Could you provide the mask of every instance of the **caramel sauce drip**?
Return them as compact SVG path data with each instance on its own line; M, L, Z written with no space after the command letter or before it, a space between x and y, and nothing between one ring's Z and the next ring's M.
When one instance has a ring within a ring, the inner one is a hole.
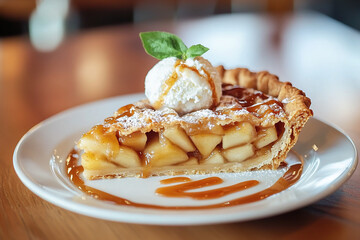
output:
M181 64L181 60L177 60L174 66L174 70L170 77L165 81L163 90L159 98L153 105L154 108L157 109L161 108L164 102L164 98L166 97L169 92L178 79L178 75L176 71L176 67L177 67Z
M303 168L303 161L300 157L297 162L289 164L289 168L280 179L268 188L253 194L217 204L198 206L164 206L148 204L144 204L133 202L124 198L118 197L94 188L87 186L81 178L80 175L84 170L82 166L78 164L78 158L79 154L76 150L72 150L69 154L66 161L66 173L73 184L79 189L85 193L97 199L110 202L118 205L122 205L145 208L158 209L185 210L208 209L227 207L256 202L269 197L282 191L288 188L298 181L301 176ZM168 194L178 197L194 197L197 199L219 198L225 195L248 188L257 184L257 181L253 180L242 182L228 187L224 187L208 191L198 192L185 192L188 190L193 189L197 189L202 187L221 183L222 179L215 177L213 177L169 187L159 188L157 192ZM171 182L173 180L167 180Z
M172 178L164 179L159 182L162 184L169 184L181 182L187 182L191 181L191 179L187 177L174 177Z
M159 98L153 105L154 109L158 109L162 107L164 103L164 99L167 95L178 79L178 75L175 68L179 67L179 71L184 71L185 68L189 69L197 74L197 75L202 76L198 70L197 68L188 66L184 64L181 60L177 60L174 66L174 70L170 77L165 81L163 90ZM211 89L212 93L212 105L214 106L218 104L216 91L215 84L209 73L203 68L202 69L206 75L206 78Z
M215 84L214 79L212 79L210 74L203 68L201 68L204 73L206 74L208 83L212 92L212 106L210 107L213 107L217 105L218 103L218 98L216 90L216 88ZM194 71L196 71L200 76L200 74L196 68L192 67L191 69Z
M158 188L156 191L157 194L168 197L189 197L198 200L202 200L219 198L227 195L233 193L244 190L257 185L259 182L255 180L246 181L233 185L206 191L194 192L186 192L189 190L197 189L210 186L217 185L223 183L222 179L218 177L211 177L203 179L173 186Z

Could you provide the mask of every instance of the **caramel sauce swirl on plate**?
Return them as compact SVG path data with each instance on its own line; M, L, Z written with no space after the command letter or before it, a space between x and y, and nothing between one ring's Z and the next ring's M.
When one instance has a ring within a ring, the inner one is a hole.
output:
M99 200L107 201L114 204L135 207L157 209L180 210L213 209L218 208L235 206L259 201L281 192L287 189L299 180L301 176L303 168L303 159L299 157L298 161L287 165L288 170L270 187L255 193L228 201L215 204L198 206L165 206L139 203L131 201L127 199L119 197L91 187L86 185L82 179L81 174L84 170L82 166L78 164L78 158L79 154L76 150L72 150L69 154L66 160L66 164L65 168L67 175L72 183L80 190L86 194L91 196ZM212 190L195 192L188 192L189 190L202 188L208 186L220 184L224 181L218 177L210 177L194 181L187 177L177 177L162 180L161 184L172 184L182 182L186 182L180 184L161 187L156 190L156 193L168 197L188 197L199 200L219 198L229 194L247 189L257 185L259 182L256 180L251 180L238 183L230 186L217 188Z

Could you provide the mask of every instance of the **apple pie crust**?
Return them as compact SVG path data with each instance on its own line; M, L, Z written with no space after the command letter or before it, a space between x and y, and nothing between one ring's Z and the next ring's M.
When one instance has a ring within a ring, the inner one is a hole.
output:
M81 163L84 168L84 176L88 179L94 179L128 177L142 177L168 175L217 173L224 172L237 172L261 169L277 169L285 159L289 151L295 144L302 128L313 113L309 108L311 103L304 93L287 82L279 82L278 77L265 71L256 73L244 68L226 70L222 66L216 67L222 79L223 85L223 94L218 105L210 109L204 109L182 115L169 108L154 110L146 99L123 107L116 111L113 116L106 119L103 124L97 125L82 136L77 145L81 152Z

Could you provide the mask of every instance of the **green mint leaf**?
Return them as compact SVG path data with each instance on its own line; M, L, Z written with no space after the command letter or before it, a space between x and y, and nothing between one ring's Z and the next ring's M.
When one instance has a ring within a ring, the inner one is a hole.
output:
M185 58L192 58L198 56L200 56L209 50L210 49L200 44L196 44L198 45L194 45L187 49L186 53L185 54Z
M170 33L157 31L152 32L142 32L139 34L144 48L147 53L152 56L160 60L169 57L176 57L182 59L188 49L181 39L175 35Z

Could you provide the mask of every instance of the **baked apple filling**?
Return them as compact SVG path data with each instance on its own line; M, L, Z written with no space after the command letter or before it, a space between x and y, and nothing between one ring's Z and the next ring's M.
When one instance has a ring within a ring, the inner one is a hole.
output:
M245 161L256 162L270 154L271 148L281 136L280 127L273 126L267 127L255 126L249 122L243 121L229 124L223 126L215 125L210 129L203 129L194 133L194 131L184 129L180 126L173 126L162 130L158 132L152 131L145 133L138 131L123 137L119 132L108 132L106 128L102 125L98 125L82 137L78 146L85 151L82 155L82 165L87 171L95 170L103 172L110 171L107 175L112 176L112 170L124 170L127 174L139 176L143 175L141 168L148 169L150 176L153 169L159 176L159 171L162 167L167 167L171 166L174 174L178 171L184 171L182 166L189 166L221 165L235 163L240 163ZM192 168L193 171L211 172L211 167L208 166L204 168ZM167 174L168 170L165 168L163 174ZM136 171L126 171L130 169ZM277 126L282 125L279 122Z
M195 134L187 135L186 131L179 126L174 126L159 132L152 132L146 133L136 132L126 136L122 136L114 132L106 132L103 125L97 125L88 133L84 135L79 143L79 147L86 152L82 158L84 159L87 154L95 155L97 159L105 161L127 168L131 167L150 166L161 166L199 164L210 164L230 162L241 162L258 154L255 154L265 147L268 147L278 139L279 134L275 126L265 128L253 126L250 122L240 122L223 126L216 125L210 130Z

